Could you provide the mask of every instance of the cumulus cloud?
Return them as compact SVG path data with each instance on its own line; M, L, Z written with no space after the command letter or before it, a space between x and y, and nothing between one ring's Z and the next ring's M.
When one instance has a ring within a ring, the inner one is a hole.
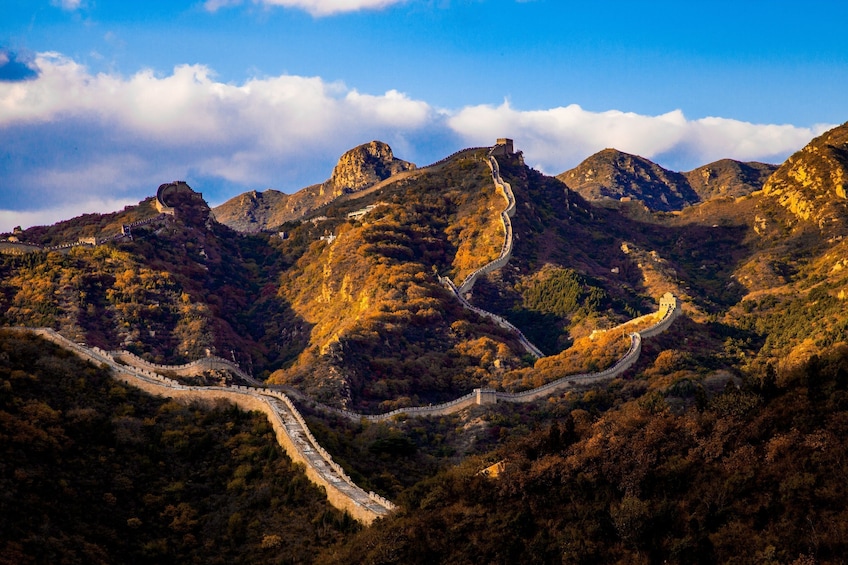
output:
M33 206L75 201L81 193L112 197L118 191L146 194L159 183L177 178L194 178L223 191L226 186L295 189L328 178L340 153L372 138L405 145L415 133L431 131L435 112L428 104L392 89L384 94L367 94L321 78L288 75L254 78L237 85L216 80L214 72L202 65L181 65L164 77L146 69L128 77L104 73L94 74L78 63L57 53L41 53L35 61L41 71L36 80L0 83L0 143L9 150L0 155L0 200ZM25 199L19 196L22 187L31 194ZM208 195L215 200L215 188Z
M714 117L688 120L680 109L656 116L617 111L592 112L575 105L535 111L523 111L512 108L508 101L499 106L482 105L466 107L453 115L448 121L449 126L458 133L470 144L486 143L495 137L507 135L514 138L524 151L528 161L547 173L556 174L576 165L588 156L605 148L614 148L658 161L664 166L681 170L686 170L723 158L778 162L833 125L802 127L790 125L765 125Z
M299 9L303 10L316 17L322 17L347 12L381 9L396 4L404 2L406 0L253 0L257 3L267 6L278 6ZM204 5L206 9L213 12L223 8L242 4L242 0L207 0Z

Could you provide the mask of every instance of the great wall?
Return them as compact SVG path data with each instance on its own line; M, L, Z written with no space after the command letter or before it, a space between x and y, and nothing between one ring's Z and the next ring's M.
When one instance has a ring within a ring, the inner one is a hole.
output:
M652 318L658 318L655 323L644 329L629 334L631 342L628 351L610 367L598 372L569 375L529 390L513 393L480 388L451 401L434 405L406 407L400 408L381 414L363 414L328 406L317 402L299 392L287 389L287 393L315 409L341 416L351 421L357 422L363 419L372 422L387 421L403 415L410 417L429 417L453 414L474 405L487 405L502 402L521 403L532 402L564 390L576 388L611 380L628 370L641 357L642 339L655 336L666 330L681 313L677 298L669 292L661 297L658 311L627 322L607 331L611 332L620 331L630 325L646 322Z
M329 502L366 525L396 509L394 504L374 493L362 490L317 442L299 411L284 392L269 388L228 360L211 356L178 366L152 364L127 351L108 351L74 342L49 328L9 328L16 331L32 332L94 363L108 367L115 378L152 394L187 401L229 401L246 410L260 411L268 417L280 445L295 462L302 463L309 480L324 488ZM523 403L532 402L562 390L611 380L631 367L640 357L642 339L660 334L680 315L680 308L676 297L667 292L661 299L658 311L627 323L658 317L658 321L647 328L630 334L631 343L627 352L612 366L600 372L570 375L530 390L513 393L479 388L452 401L436 405L400 408L384 414L360 414L322 405L295 391L287 391L294 397L319 409L340 415L354 421L382 422L400 416L439 416L455 413L475 405L490 405L499 402ZM505 198L507 205L500 215L504 231L504 241L498 258L472 272L458 288L448 277L439 278L464 307L515 333L530 355L539 358L544 355L524 337L520 330L501 317L470 304L464 295L470 291L478 277L502 268L510 259L513 246L511 218L515 211L515 198L510 185L502 180L495 155L512 153L512 140L500 139L489 151L487 159L495 186ZM210 370L227 370L252 385L217 387L184 385L160 373L187 376ZM165 203L165 193L186 183L176 181L159 186L155 203L159 216L141 221L147 223L174 214L174 208ZM458 155L478 150L466 149L430 166L437 166Z
M153 203L158 213L154 216L126 224L122 224L120 231L111 235L101 236L80 237L75 241L62 243L58 245L47 246L29 242L20 242L15 235L6 240L0 240L0 254L19 255L36 252L50 252L67 253L73 249L80 247L89 248L108 243L124 240L133 240L132 229L160 221L164 221L175 216L175 208L166 203L166 193L186 189L202 198L202 193L196 193L183 181L178 180L160 185Z
M314 483L324 488L329 502L361 522L368 524L394 510L394 504L372 492L366 492L355 484L339 465L335 463L329 453L320 446L310 431L299 411L285 394L276 390L243 386L217 387L189 386L149 370L120 363L111 353L95 347L91 348L72 341L50 328L8 328L14 331L24 331L33 333L77 354L84 359L109 368L116 379L141 389L151 394L186 401L214 402L219 401L231 402L248 411L260 411L268 417L279 443L293 461L303 464L308 478Z

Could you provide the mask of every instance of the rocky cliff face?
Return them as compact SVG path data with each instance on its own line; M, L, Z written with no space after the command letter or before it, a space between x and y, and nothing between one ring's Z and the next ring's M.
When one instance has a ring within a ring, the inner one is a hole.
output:
M323 183L310 186L292 194L287 194L271 189L262 192L252 191L237 196L214 209L216 220L238 231L252 233L276 227L287 221L298 220L311 212L343 195L362 191L399 172L415 169L414 164L395 158L389 145L379 141L373 141L347 151L338 161L329 180Z
M641 201L651 210L666 211L677 210L699 201L699 197L682 174L667 170L647 159L612 149L605 149L587 159L575 168L558 175L559 179L589 200L614 199L628 198Z
M823 229L844 231L848 214L848 134L848 122L825 133L791 156L770 178L763 188L764 195L773 199L800 219L817 223Z
M395 158L389 145L379 141L373 141L354 148L342 155L334 169L332 176L324 185L332 190L333 196L365 189L397 173L416 168L414 164Z
M275 190L269 189L261 192L255 191L247 192L233 198L213 210L214 214L217 220L240 232L247 233L255 233L272 226L279 225L285 221L283 218L285 214L292 212L286 205L291 196Z

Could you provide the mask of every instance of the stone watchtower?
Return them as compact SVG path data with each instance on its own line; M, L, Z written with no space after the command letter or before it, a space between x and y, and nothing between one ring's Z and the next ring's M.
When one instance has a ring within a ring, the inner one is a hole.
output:
M659 305L659 311L663 313L673 309L677 308L678 304L677 299L671 292L667 292L660 298Z
M506 156L513 155L514 151L513 140L508 138L498 138L495 145L491 148L490 155L497 156Z
M202 193L195 192L185 181L180 180L159 185L154 203L158 211L163 214L171 215L175 215L175 201L179 201L183 196L183 201L186 196L202 201Z

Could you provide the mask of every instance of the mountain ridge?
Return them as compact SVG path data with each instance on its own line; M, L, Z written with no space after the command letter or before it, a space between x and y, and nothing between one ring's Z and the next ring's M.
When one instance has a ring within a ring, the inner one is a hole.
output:
M273 233L240 234L217 222L190 188L171 216L138 225L129 237L71 249L0 256L0 319L3 325L50 326L74 341L126 349L152 363L171 364L211 354L234 359L259 380L287 383L303 398L365 413L400 411L382 422L365 422L310 408L308 400L298 407L317 441L356 483L399 503L398 513L314 558L322 562L403 561L515 561L528 555L542 563L568 557L576 562L714 562L742 555L748 560L836 559L846 552L841 532L843 487L838 477L846 417L848 234L843 218L846 124L818 138L784 164L768 189L753 190L768 169L724 160L692 171L704 179L698 201L672 212L654 212L635 200L611 205L586 199L563 182L526 166L518 153L498 154L499 177L511 187L515 204L509 228L499 219L505 204L486 162L489 148L464 151L433 167L334 198L308 219L289 221ZM647 341L635 363L605 386L566 387L531 408L502 404L487 410L472 407L436 418L405 418L403 408L441 402L476 388L510 392L533 389L575 374L596 372L629 355L620 322L642 315L666 291L681 297L681 314L663 334ZM54 243L156 216L147 201L116 216L91 217L17 235L23 242ZM519 327L547 356L533 361L511 333L460 305L439 279L460 280L504 256L505 231L512 229L513 243L508 263L481 274L462 299ZM115 386L101 401L115 401L123 416L113 418L123 437L135 427L130 403ZM0 390L14 392L31 378L0 366ZM645 160L622 161L635 178L665 175ZM35 421L56 421L47 408L27 403L19 411ZM252 472L238 471L226 490L247 486ZM5 482L30 479L23 473L0 475ZM169 496L198 485L164 488ZM809 545L811 523L821 545ZM229 518L234 534L245 517ZM599 516L590 524L573 516ZM481 532L469 545L467 531ZM668 506L669 491L681 503Z
M299 220L314 210L332 202L340 196L362 191L400 172L413 170L417 167L412 163L395 158L390 147L381 141L372 141L345 152L339 159L329 179L322 183L308 186L291 194L287 194L271 189L260 192L250 191L237 196L214 208L213 213L218 221L240 232L254 233L276 227L288 221Z
M558 178L589 201L612 200L634 200L642 203L653 211L675 211L691 205L717 197L741 197L761 189L768 176L776 170L777 166L754 162L747 163L726 159L707 164L687 172L677 172L669 170L645 158L613 149L604 149L586 159L574 168L559 174Z

